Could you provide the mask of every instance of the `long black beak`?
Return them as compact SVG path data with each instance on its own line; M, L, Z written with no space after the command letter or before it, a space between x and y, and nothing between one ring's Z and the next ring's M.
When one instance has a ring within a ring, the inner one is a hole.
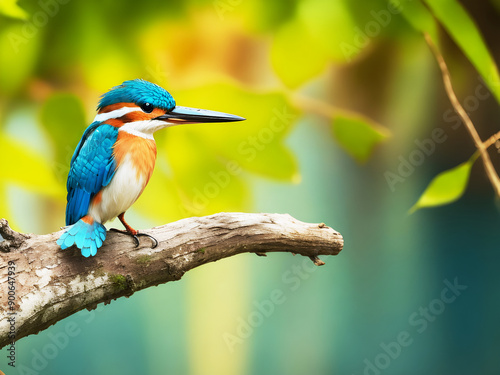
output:
M173 110L163 115L156 117L155 120L159 120L174 123L206 123L229 122L240 121L245 120L245 118L230 114L208 110L193 108L178 106L176 106Z

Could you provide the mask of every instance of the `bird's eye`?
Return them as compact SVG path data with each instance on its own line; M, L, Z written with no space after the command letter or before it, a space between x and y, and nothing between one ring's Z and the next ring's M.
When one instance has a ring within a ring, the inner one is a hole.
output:
M146 104L143 104L139 107L146 113L150 113L152 112L154 108L152 104L148 103L144 103Z

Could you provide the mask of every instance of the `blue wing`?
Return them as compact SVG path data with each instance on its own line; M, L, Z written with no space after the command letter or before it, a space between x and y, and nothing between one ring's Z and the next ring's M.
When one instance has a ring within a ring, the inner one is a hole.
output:
M88 209L92 198L105 186L109 184L115 172L116 164L113 154L113 146L116 141L118 134L118 129L110 125L97 122L93 122L85 131L73 155L67 182L67 190L66 225L72 225L88 213Z

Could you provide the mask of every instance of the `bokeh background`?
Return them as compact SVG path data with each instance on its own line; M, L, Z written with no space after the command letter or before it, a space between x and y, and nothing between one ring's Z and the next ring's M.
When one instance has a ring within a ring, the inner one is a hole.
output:
M474 163L464 196L452 204L408 212L435 176L468 160L476 149L448 102L437 65L421 33L429 31L448 62L455 89L484 140L498 131L500 84L494 60L499 61L500 1L448 0L405 1L307 0L200 0L164 1L0 0L0 214L18 231L40 233L54 232L64 224L65 182L71 155L85 127L92 122L99 95L126 79L143 78L169 89L178 104L233 113L249 119L242 123L180 126L157 133L158 158L153 180L128 215L130 224L142 229L191 216L227 211L288 213L305 222L324 222L344 234L346 247L338 256L324 259L327 265L314 268L309 260L288 254L270 254L266 259L247 253L190 271L180 281L151 288L88 312L82 311L33 336L21 339L17 344L16 368L8 367L5 349L0 352L0 369L8 375L23 374L371 374L500 374L499 287L499 217L492 189L480 162ZM498 163L497 149L492 146L491 157Z

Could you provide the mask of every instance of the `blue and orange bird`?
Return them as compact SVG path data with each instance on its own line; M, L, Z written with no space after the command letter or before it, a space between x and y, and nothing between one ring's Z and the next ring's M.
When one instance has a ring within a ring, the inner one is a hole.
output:
M137 79L127 81L113 88L101 97L97 108L98 112L93 122L85 131L72 157L67 183L66 229L57 241L62 250L77 245L84 257L94 256L102 245L106 237L106 229L103 224L117 216L126 229L122 232L132 235L138 246L138 235L146 235L152 239L154 248L157 244L157 240L148 235L139 233L124 221L124 214L143 192L153 172L157 152L153 133L161 129L182 124L241 121L242 117L219 112L178 106L169 92L157 85L144 80Z

